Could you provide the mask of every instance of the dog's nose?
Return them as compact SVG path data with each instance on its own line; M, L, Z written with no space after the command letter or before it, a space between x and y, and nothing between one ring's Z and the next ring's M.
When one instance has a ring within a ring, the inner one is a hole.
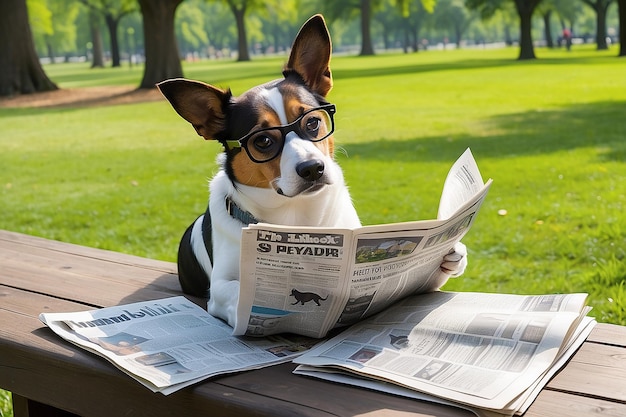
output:
M306 161L300 163L296 166L296 170L299 176L308 181L314 181L318 179L323 175L325 166L324 167L324 162L318 159L314 159Z

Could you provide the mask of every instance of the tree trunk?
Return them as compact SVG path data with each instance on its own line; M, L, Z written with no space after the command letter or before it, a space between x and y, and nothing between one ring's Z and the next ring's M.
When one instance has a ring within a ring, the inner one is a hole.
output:
M280 47L281 35L279 27L276 25L274 29L273 43L274 53L277 53L280 49Z
M550 19L551 18L552 10L548 10L547 12L543 14L544 26L544 33L547 47L549 48L553 48L554 46L553 38L552 37Z
M91 68L104 68L104 62L103 43L102 36L100 28L100 15L92 8L88 8L89 18L89 24L92 42L92 53L93 55Z
M361 28L362 42L360 56L369 56L374 55L374 51L372 43L371 34L371 0L361 0Z
M47 50L47 54L50 60L51 65L52 64L56 63L54 49L50 40L48 36L45 36L46 40L45 41Z
M175 37L174 26L175 10L183 0L138 0L143 18L143 24L145 51L145 61L144 74L139 88L154 88L157 83L170 78L179 78L183 76L182 68Z
M43 70L36 53L30 28L26 4L26 0L0 0L0 96L8 96L54 90L58 88L47 76Z
M533 12L540 0L515 0L516 7L520 18L520 54L518 58L520 60L535 59L534 48L532 39L531 28L532 30L531 20Z
M238 57L237 61L250 61L250 58L247 40L247 36L245 26L245 18L246 8L244 3L239 10L234 3L229 1L230 6L233 13L235 17L237 29L238 37Z
M626 0L617 0L617 13L619 16L619 56L626 56Z
M610 4L611 4L612 0L583 0L583 2L593 9L596 14L596 40L597 50L604 50L608 49L608 45L606 39L607 35L606 22L607 11Z
M403 51L405 54L409 52L409 45L410 41L409 36L410 25L408 19L409 18L404 18L403 21L403 28L404 38L403 47Z
M420 25L418 24L412 27L412 48L414 52L418 52L419 50L419 37Z
M505 42L506 46L510 46L513 45L513 42L509 25L505 24L504 27Z
M115 18L109 13L105 13L105 20L109 34L110 38L111 45L112 63L112 67L121 67L120 59L120 55L118 35L118 30L119 18Z
M597 50L608 50L608 45L606 40L607 34L606 20L607 16L607 10L612 0L598 0L596 12L596 38Z
M384 49L386 50L390 49L390 35L388 30L387 25L383 25L382 37L383 39Z

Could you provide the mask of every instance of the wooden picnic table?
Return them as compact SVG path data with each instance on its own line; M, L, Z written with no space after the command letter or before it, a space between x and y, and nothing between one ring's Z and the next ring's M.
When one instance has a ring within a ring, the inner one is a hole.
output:
M285 364L210 379L167 396L153 393L103 359L61 339L38 320L40 312L71 312L180 295L175 264L71 244L0 230L0 387L13 393L15 416L64 416L73 413L83 416L238 416L472 416L467 410L409 399L292 374L295 364ZM626 327L600 323L566 366L550 381L525 415L530 416L626 416ZM205 300L192 299L201 306Z

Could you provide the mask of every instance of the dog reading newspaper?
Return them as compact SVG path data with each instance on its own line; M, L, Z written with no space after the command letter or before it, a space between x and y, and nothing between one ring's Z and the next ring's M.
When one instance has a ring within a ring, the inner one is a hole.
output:
M450 276L440 269L441 261L465 235L473 223L492 181L484 183L471 152L468 148L452 166L445 181L438 211L438 220L422 221L360 227L356 229L346 229L313 227L309 228L264 224L252 224L243 230L241 248L240 287L237 320L233 334L259 336L289 332L319 338L325 336L330 329L350 325L383 310L408 294L432 292L442 287Z
M545 384L583 342L596 322L587 316L586 294L531 296L436 291L450 278L440 270L441 259L469 230L492 181L484 183L469 149L454 163L445 182L437 220L362 227L356 230L290 228L265 224L253 225L243 230L240 297L237 325L234 329L182 296L74 313L42 313L39 318L59 336L106 359L151 390L167 395L211 376L258 368L292 360L300 365L295 373L376 389L401 395L468 408L479 415L522 413L527 408ZM333 338L318 344L330 329L352 325Z

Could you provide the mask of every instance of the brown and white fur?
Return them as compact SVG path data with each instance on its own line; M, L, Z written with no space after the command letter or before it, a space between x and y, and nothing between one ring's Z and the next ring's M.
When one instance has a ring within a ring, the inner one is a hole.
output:
M239 139L250 131L264 127L286 125L311 108L327 104L326 97L333 85L330 67L331 41L323 16L315 15L305 23L298 34L283 72L284 78L255 87L236 98L230 91L195 81L176 79L164 81L157 86L177 112L195 128L198 134L208 140L218 140L225 148L219 159L221 169L210 182L210 197L207 212L192 224L183 237L179 250L179 276L184 292L205 297L211 286L207 308L209 313L225 320L234 328L239 294L239 268L241 229L251 219L274 224L354 228L361 225L344 180L342 171L334 159L334 140L332 136L316 143L299 137L296 132L288 133L282 153L271 161L260 163L253 162L242 148L230 148L226 141ZM447 275L461 275L467 263L465 247L461 244L442 261L442 271ZM244 217L235 215L229 209L231 202Z

